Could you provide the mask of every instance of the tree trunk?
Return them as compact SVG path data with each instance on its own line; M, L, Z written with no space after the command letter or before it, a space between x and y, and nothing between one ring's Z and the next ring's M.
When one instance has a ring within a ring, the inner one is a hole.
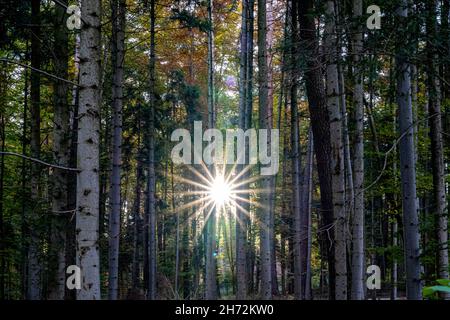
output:
M273 68L272 64L273 56L272 50L274 39L274 27L273 0L269 0L267 4L267 18L266 22L267 28L267 47L266 51L267 69L268 96L267 107L268 120L271 129L273 126L273 97L274 93L273 86ZM269 240L272 245L271 256L271 267L272 295L279 295L278 287L278 283L276 265L276 244L277 240L275 236L275 227L274 223L275 219L275 179L276 175L271 175L270 178L269 208L270 214Z
M155 196L156 190L155 161L154 157L155 149L155 142L154 127L156 103L155 86L156 86L155 71L155 63L156 59L155 52L155 4L156 0L151 0L150 7L150 73L149 90L150 104L148 130L149 147L148 154L148 181L147 191L148 205L147 209L148 223L148 269L148 290L147 295L148 299L152 300L156 299L156 270L157 272L156 260L157 256L156 252L157 248L156 243L156 217Z
M245 128L249 129L252 125L253 101L253 57L254 49L253 51L254 29L254 8L255 4L254 0L248 0L248 12L247 53L246 74L247 72L246 90L245 113ZM246 224L245 228L247 229L247 267L248 271L247 284L248 282L247 289L248 293L253 293L254 291L255 250L253 229L251 224L254 217L251 213L245 220ZM246 145L246 158L249 159L249 145L247 140ZM243 207L250 213L250 203L246 202ZM250 173L248 172L244 175L243 179L246 179L250 177ZM243 194L242 197L249 200L249 194ZM248 189L250 185L246 184L242 186Z
M194 271L193 270L192 290L192 294L191 299L195 300L198 299L198 295L200 279L200 245L199 245L201 241L198 235L198 217L194 217L192 223L192 237L194 245L193 259L192 264Z
M284 297L287 294L286 289L287 277L286 260L286 237L288 236L287 227L287 202L285 198L287 193L286 182L286 161L282 161L282 181L281 192L282 198L281 202L280 225L280 247L281 287L281 293ZM285 79L285 72L287 60L287 50L283 50L281 65L281 74L278 104L278 111L277 128L282 132L283 142L283 159L288 159L289 156L287 146L289 143L287 129L287 95L285 91L285 87L288 82ZM289 16L289 12L287 10L284 25L282 45L285 47L289 36L287 27L290 22ZM277 185L278 175L277 173L276 178L275 186Z
M396 57L397 79L397 102L399 106L399 121L400 135L404 135L400 141L400 166L401 176L404 237L406 276L406 283L407 299L414 300L419 300L422 298L420 272L421 270L419 258L420 254L419 241L420 237L419 233L417 200L416 189L416 180L414 152L413 120L410 87L410 67L407 61L407 57L400 44ZM401 23L405 26L408 12L406 0L401 0L400 6L396 11Z
M176 217L176 224L175 245L175 294L175 298L179 300L179 273L180 267L179 269L180 261L180 235L180 220L179 216L180 214L177 210ZM173 164L171 168L172 182L172 194L174 194L173 175ZM174 196L172 196L172 209L175 210L175 205Z
M78 121L79 99L79 88L77 85L73 85L72 90L72 94L70 114L70 145L69 166L73 168L77 167L77 153ZM75 231L76 227L76 219L73 219L73 214L72 212L71 220L67 226L66 243L66 264L70 264L72 265L76 264L76 235ZM68 200L68 207L75 210L76 206L77 175L73 173L69 176L68 183L69 187ZM79 83L79 60L80 38L78 33L75 37L74 60L74 77ZM72 300L76 299L76 292L73 290L66 290L66 294L65 299Z
M360 23L358 20L352 43L354 56L353 60L354 64L354 68L353 72L354 76L353 102L354 104L356 125L355 127L354 150L353 166L354 172L354 206L352 224L352 264L351 269L352 273L352 283L351 296L352 300L364 300L364 278L365 274L364 265L364 178L364 129L363 78L363 72L361 64L361 54L363 47L362 39L363 35L361 30ZM353 6L354 18L359 19L362 15L362 0L353 0Z
M184 299L188 298L190 293L190 267L189 263L190 259L189 240L189 228L190 230L189 222L189 218L190 214L195 214L196 208L194 207L189 209L192 211L190 213L189 210L185 210L183 217L183 229L182 246L181 244L182 252L180 261L182 262L182 293L183 291L182 298Z
M5 156L2 152L0 159L0 252L2 253L0 256L0 300L5 300L5 276L7 275L6 266L6 255L4 249L6 246L5 239L6 241L6 232L4 216L4 188L5 166ZM6 94L6 73L4 72L5 68L0 71L0 80L2 81L0 85L0 92L1 96L0 100L1 104L0 111L0 138L1 142L0 151L5 153L6 141L6 134L5 130L6 124L5 113L3 108L6 104L5 100ZM3 62L3 66L4 68L7 62Z
M77 257L77 264L81 270L81 288L77 293L77 298L81 300L101 300L100 290L99 255L99 171L99 155L100 107L101 103L100 88L100 30L101 0L96 0L82 2L81 11L81 17L83 24L80 35L80 76L78 134L77 161L79 170L77 181L76 245Z
M28 288L27 298L31 300L39 300L41 297L41 263L39 255L40 234L38 224L40 216L39 199L40 190L39 186L40 176L40 169L38 164L33 162L31 165L31 196L30 194L32 208L29 214L29 232L30 236L28 254ZM40 136L40 74L37 72L32 72L30 77L31 81L30 91L31 105L31 138L30 142L31 156L36 159L40 158L41 145ZM40 2L39 0L33 0L31 3L32 11L31 46L31 65L33 68L40 69L41 57Z
M236 299L246 299L248 290L247 287L248 283L247 274L247 260L246 256L247 250L247 213L238 208L236 218L236 286ZM247 74L248 52L248 45L247 41L248 33L248 13L249 9L248 4L249 0L243 0L242 5L241 31L240 44L240 51L239 90L239 127L245 131L246 129L246 103L248 72ZM241 173L245 168L245 165L238 166ZM240 201L240 206L245 205L245 201ZM243 190L248 186L242 186ZM241 180L245 181L243 176Z
M450 30L449 26L450 10L450 1L443 1L441 9L441 22L440 31L442 42L441 50L440 55L447 58L450 54ZM450 61L448 60L444 60L444 64L442 67L442 74L444 81L442 81L442 97L443 101L450 98ZM446 112L446 124L450 123L448 117L450 113ZM449 139L446 139L446 144L448 144Z
M325 51L327 56L326 79L327 104L328 108L330 124L331 150L332 190L335 243L334 241L335 253L336 283L335 294L337 300L347 300L347 282L346 237L345 192L344 157L342 127L342 114L339 105L339 78L337 62L336 16L334 1L327 1L325 29Z
M301 232L302 236L300 244L302 256L302 278L303 298L306 300L312 300L311 275L311 260L312 238L312 225L311 218L312 210L311 206L312 202L313 182L313 134L310 128L306 156L306 161L302 180L301 193Z
M261 194L260 203L263 209L260 208L260 248L261 270L261 283L260 294L262 299L272 299L271 251L273 250L270 241L271 214L270 210L271 176L265 176L261 179L262 189L270 191ZM266 0L258 0L258 73L259 95L259 115L260 129L267 129L268 135L267 144L270 151L270 129L272 128L271 119L268 107L268 87L267 72L268 68L267 63L267 48L266 50L267 41L266 37L267 31Z
M437 25L436 8L436 0L431 0L427 2L427 34L429 38L427 42L428 70L429 118L431 144L431 153L433 181L435 216L435 220L437 231L437 243L438 247L437 260L437 276L441 279L448 279L449 275L448 270L448 236L446 208L445 175L442 132L441 104L439 74L439 67L436 63L438 60L436 23Z
M121 153L122 147L122 116L123 94L123 76L124 54L125 26L125 17L126 5L125 0L116 1L111 1L112 31L112 57L111 57L113 72L112 101L113 105L113 142L111 192L111 209L109 219L109 254L108 295L110 300L117 300L119 293L118 283L120 227L121 215L121 177L122 157Z
M334 299L335 282L334 251L333 241L334 235L329 229L333 224L333 208L331 178L331 151L330 136L329 117L326 104L326 98L320 62L317 58L319 55L319 43L316 32L315 18L312 12L314 8L312 0L306 0L299 3L298 9L300 25L300 32L301 42L308 44L305 55L306 61L305 72L305 81L314 140L314 147L318 169L321 199L321 211L323 215L321 229L323 229L322 235L325 243L329 274L329 295L330 299Z
M51 241L53 250L51 259L55 273L50 293L49 298L55 300L63 300L65 296L66 260L66 233L70 216L66 211L69 210L68 201L68 172L65 170L55 169L53 174L52 199L52 211L55 216L52 220L52 228ZM70 153L69 140L70 142L70 126L68 96L68 84L63 81L56 81L54 91L54 109L53 150L54 163L65 167L69 167ZM61 17L64 17L64 8L60 6L56 6L55 37L55 74L64 79L68 78L68 35L66 26L60 23ZM63 4L67 5L67 0L62 0Z
M21 274L21 299L27 299L27 267L28 245L27 240L29 234L27 216L28 194L26 186L27 167L25 159L23 157L21 164L21 237L20 241L21 249L21 264L20 268ZM21 146L22 154L26 154L27 145L28 141L27 137L28 107L29 88L28 83L28 69L24 70L23 115L23 121L21 141ZM29 51L29 46L27 40L25 53L28 57Z
M395 257L392 262L391 279L391 286L392 284L391 293L391 300L397 300L398 292L397 288L398 276L398 267L397 260ZM398 225L396 221L395 220L392 224L392 246L395 247L398 245L398 240L397 236L398 232Z
M132 274L131 291L134 296L139 293L139 289L141 288L140 276L141 264L141 234L142 230L141 207L141 183L143 176L142 159L140 158L141 148L141 127L140 110L141 106L139 106L138 115L138 131L136 175L135 197L133 209L134 230L133 239L133 251Z
M292 174L292 212L294 228L293 227L294 247L293 255L294 259L294 294L296 299L301 300L303 295L302 276L302 262L301 241L302 237L301 228L301 192L300 188L301 174L301 157L300 140L297 96L298 84L297 86L298 74L295 67L298 63L297 58L298 31L297 27L298 23L297 14L297 2L292 0L292 7L290 11L291 15L291 19L290 62L291 67L290 78L290 96L291 118L291 144Z
M217 299L216 265L216 211L214 208L210 214L208 220L204 222L207 224L206 229L207 233L206 238L206 254L205 297L208 300L212 300ZM213 19L213 0L208 0L207 4L208 20L211 23L207 33L208 41L208 95L207 99L208 109L208 128L215 128L215 106L214 99L215 101L214 78L214 55L213 48L214 50ZM215 176L214 168L210 167L210 170L213 176Z

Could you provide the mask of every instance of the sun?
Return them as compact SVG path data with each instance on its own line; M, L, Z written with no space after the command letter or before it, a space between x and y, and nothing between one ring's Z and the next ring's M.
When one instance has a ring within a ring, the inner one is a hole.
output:
M209 196L214 202L217 207L221 207L228 203L230 201L232 194L232 189L231 185L227 182L226 183L225 179L223 175L217 175L212 182L212 183L208 191Z
M237 164L230 168L226 166L210 168L203 163L196 167L190 166L185 166L191 173L190 177L186 178L180 175L172 175L173 179L181 183L189 185L188 190L178 194L187 200L185 203L173 208L173 212L177 213L194 208L195 210L190 214L194 218L202 218L202 222L201 228L206 227L206 222L212 216L220 216L228 212L232 213L239 223L243 223L240 217L244 216L251 218L250 206L265 208L254 199L254 195L268 191L264 189L252 188L249 185L259 180L259 176L252 177L249 173L253 165L248 165L237 171ZM223 216L227 218L228 214Z

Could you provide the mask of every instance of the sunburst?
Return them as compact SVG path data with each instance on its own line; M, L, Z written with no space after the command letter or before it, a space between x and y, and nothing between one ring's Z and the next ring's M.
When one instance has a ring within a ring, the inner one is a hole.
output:
M250 206L262 207L255 199L256 194L266 192L264 189L253 188L249 187L260 179L260 177L250 175L252 165L238 167L235 163L233 166L217 165L209 167L203 163L195 167L191 165L185 165L192 174L190 178L174 175L174 180L180 183L185 184L190 186L192 190L179 193L183 198L184 204L178 206L174 209L175 213L194 208L196 209L189 217L190 219L192 215L199 216L203 213L204 218L203 228L206 223L212 214L221 215L229 210L234 213L241 212L250 218ZM235 215L238 223L242 223L239 219L238 215Z

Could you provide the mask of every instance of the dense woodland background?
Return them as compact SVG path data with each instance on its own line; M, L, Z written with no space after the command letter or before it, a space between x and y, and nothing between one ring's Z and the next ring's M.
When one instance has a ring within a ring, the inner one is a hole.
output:
M365 299L444 299L448 297L448 170L450 143L450 56L449 1L364 0L179 0L75 0L0 0L0 299ZM223 209L206 207L201 188L207 167L172 164L170 134L177 128L191 129L195 120L202 120L204 128L276 128L280 130L280 169L275 176L259 176L259 167L231 166L226 168L248 192L241 193L236 205ZM66 289L66 267L75 264L81 268L81 290ZM366 289L366 269L370 264L381 267L381 290ZM368 29L366 7L374 4L382 8L381 29ZM81 7L81 28L69 30L66 21L77 17L65 12L72 3Z

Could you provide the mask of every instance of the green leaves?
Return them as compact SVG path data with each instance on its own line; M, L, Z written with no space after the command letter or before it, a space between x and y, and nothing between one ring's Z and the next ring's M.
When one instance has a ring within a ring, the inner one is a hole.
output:
M448 279L439 279L437 280L436 280L439 285L449 287L450 289L450 280Z
M450 280L446 279L437 279L436 281L439 285L432 286L428 286L423 288L423 297L425 298L434 299L438 298L437 293L441 292L446 293L450 293Z

